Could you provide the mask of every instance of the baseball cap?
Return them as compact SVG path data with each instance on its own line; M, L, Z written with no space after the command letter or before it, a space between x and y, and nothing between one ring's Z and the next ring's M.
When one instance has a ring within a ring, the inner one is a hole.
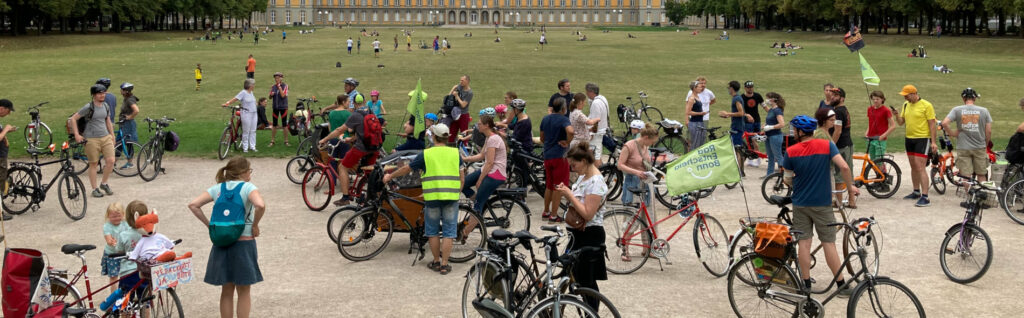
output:
M838 96L842 98L846 98L846 94L844 89L842 88L836 88L835 91Z
M432 134L439 137L446 138L449 136L449 130L448 126L444 124L439 123L433 125L429 128Z
M746 87L752 87L754 86L754 82L749 80L744 83L745 88Z
M910 94L914 94L918 93L918 92L917 88L913 85L908 84L901 89L900 95L905 96L909 95Z
M282 78L284 77L283 73L279 72L275 72L273 75L273 77L282 77Z
M12 102L7 99L0 99L0 107L8 108L10 111L14 111L14 107Z

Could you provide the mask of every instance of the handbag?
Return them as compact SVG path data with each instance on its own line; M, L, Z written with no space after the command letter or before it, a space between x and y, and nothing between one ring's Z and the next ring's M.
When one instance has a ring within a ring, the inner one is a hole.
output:
M793 239L789 231L789 226L775 223L757 223L755 227L755 253L771 258L781 259L785 254L787 244Z
M576 230L583 231L585 228L588 221L576 210L574 206L570 205L565 213L564 220L568 227Z

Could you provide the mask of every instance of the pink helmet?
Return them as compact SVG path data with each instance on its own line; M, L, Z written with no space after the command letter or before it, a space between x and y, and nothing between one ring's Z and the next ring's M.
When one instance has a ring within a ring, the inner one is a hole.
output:
M499 104L494 107L494 108L497 113L503 113L507 112L507 106L504 104Z
M379 91L376 90L372 90L370 94L372 96L378 96L380 95Z

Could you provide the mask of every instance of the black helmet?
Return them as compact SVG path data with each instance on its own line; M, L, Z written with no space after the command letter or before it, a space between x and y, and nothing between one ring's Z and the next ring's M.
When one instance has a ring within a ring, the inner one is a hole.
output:
M344 84L349 84L353 86L353 87L357 87L359 86L359 82L355 79L350 77L344 80Z
M107 92L107 87L102 84L97 83L92 86L91 85L90 91L92 95L103 92Z
M977 93L973 88L969 87L965 89L964 89L961 94L962 98L969 99L975 99L981 96Z
M111 84L111 80L108 78L101 78L96 81L96 84L102 84L105 88L109 88L109 87Z
M120 85L120 89L124 90L129 91L129 92L133 90L134 86L133 84L128 82L125 82Z

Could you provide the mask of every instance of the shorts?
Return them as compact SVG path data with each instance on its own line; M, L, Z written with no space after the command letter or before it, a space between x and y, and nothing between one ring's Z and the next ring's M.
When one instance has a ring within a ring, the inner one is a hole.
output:
M839 154L847 164L847 165L850 170L853 174L852 158L853 146L849 146L847 147L839 148ZM835 184L845 183L842 176L841 170L836 167L832 164L832 169L834 181ZM831 162L831 158L829 161Z
M989 163L986 149L971 149L967 150L957 150L956 166L961 176L970 177L976 174L980 176L986 175Z
M198 83L201 83L202 79L196 79L197 84Z
M247 73L246 77L250 79L254 79L254 72L247 72L246 75Z
M351 52L352 51L352 47L350 46L348 46L347 49L348 52Z
M424 212L424 225L425 237L438 237L439 235L444 238L456 238L458 221L459 207L458 201L446 201L448 202L438 207L425 206L423 210Z
M273 126L278 127L286 127L288 124L288 118L287 109L276 109L276 108L272 110ZM280 117L280 126L278 120Z
M732 144L735 146L745 147L745 145L743 141L743 132L736 130L732 130L730 133L731 141L732 139Z
M375 164L378 156L378 152L374 151L369 153L364 152L355 147L351 147L347 152L343 158L341 164L348 169L353 169L357 168L357 165L362 166L372 165Z
M380 49L379 48L375 48L374 51L375 53L379 53L380 51Z
M112 277L118 277L119 275L121 264L121 260L116 258L112 258L106 253L104 253L101 259L101 274L105 276Z
M887 145L887 141L885 140L872 139L868 141L868 151L869 157L872 161L876 161L883 157L886 153Z
M905 148L908 156L915 156L925 158L927 158L930 150L930 138L905 138Z
M821 206L813 207L793 206L793 224L791 228L803 232L795 238L798 240L810 239L814 237L812 229L817 231L819 237L819 241L823 243L834 243L836 240L836 235L837 231L836 227L829 227L828 224L835 223L835 216L831 206Z
M556 186L560 184L564 184L570 187L569 180L570 167L566 158L557 158L555 159L545 159L543 164L545 173L545 177L546 189L551 190L555 190Z
M97 163L99 162L101 153L105 158L115 158L113 136L108 134L107 136L95 138L86 138L85 153L90 164Z

